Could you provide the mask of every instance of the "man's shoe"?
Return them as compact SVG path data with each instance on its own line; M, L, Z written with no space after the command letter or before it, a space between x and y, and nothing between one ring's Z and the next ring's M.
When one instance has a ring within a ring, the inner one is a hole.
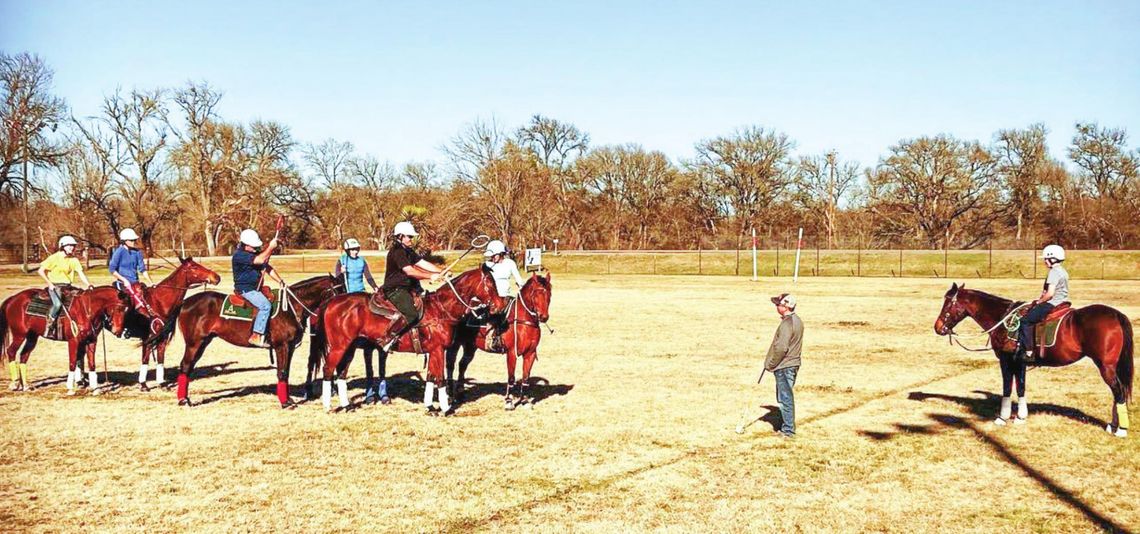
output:
M254 334L249 338L248 343L252 346L258 348L271 348L264 340L264 336Z

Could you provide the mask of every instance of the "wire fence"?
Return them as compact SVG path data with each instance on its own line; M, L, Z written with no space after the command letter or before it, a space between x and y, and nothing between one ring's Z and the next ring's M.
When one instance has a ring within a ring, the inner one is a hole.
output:
M800 253L799 277L884 277L972 279L981 278L1039 279L1044 277L1046 269L1040 259L1038 250L1023 250L803 249ZM557 273L655 275L700 275L753 276L753 250L676 251L546 251L543 255L544 267ZM1140 280L1140 251L1122 250L1070 250L1064 266L1074 278L1112 280ZM339 256L338 251L307 251L275 256L272 263L278 270L301 273L331 273ZM762 277L792 276L795 266L795 249L757 250L755 275ZM176 264L181 251L165 249L154 251L148 259L150 268L164 271ZM200 262L216 270L229 272L230 256L198 257ZM361 254L371 263L374 274L379 278L383 273L384 252L366 251ZM106 267L106 256L92 255L87 258L88 267L96 272ZM472 253L459 264L458 269L472 269L482 261L481 254ZM3 263L18 264L22 261L22 248L0 258ZM463 251L445 251L437 253L449 262ZM516 258L522 269L522 257Z

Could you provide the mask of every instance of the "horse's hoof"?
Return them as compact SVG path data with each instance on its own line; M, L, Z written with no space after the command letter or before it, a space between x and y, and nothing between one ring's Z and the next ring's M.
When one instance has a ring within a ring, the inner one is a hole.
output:
M387 396L384 396L380 398L380 403L383 405L387 405L391 404L391 398Z
M188 398L179 399L178 402L178 406L190 407L194 406L191 400L187 397Z
M1022 425L1026 423L1026 418L1017 417L1013 419L1013 423L1016 425Z
M296 408L296 403L291 400L289 401L281 404L281 408L284 410L292 410Z
M994 420L993 423L996 426L1004 426L1008 423L1007 422L1006 420L999 417Z
M70 389L67 391L67 395L70 396L74 396L76 395L76 391L74 389Z
M142 392L149 392L150 390L146 383L139 383L139 390Z
M102 395L102 388L100 387L96 387L89 392L89 395L94 396L98 396Z
M1128 434L1128 433L1127 429L1124 429L1118 428L1114 434L1113 435L1119 438L1126 438Z
M362 400L362 404L367 405L372 405L377 403L378 399L374 396L367 396Z
M509 400L507 400L504 405L504 409L508 411L512 411L516 408L516 404Z
M175 384L174 382L163 382L165 383L157 384L157 386L163 388L161 389L169 390L174 388Z
M429 406L426 411L426 415L433 417L437 417L441 414L438 408L434 406Z

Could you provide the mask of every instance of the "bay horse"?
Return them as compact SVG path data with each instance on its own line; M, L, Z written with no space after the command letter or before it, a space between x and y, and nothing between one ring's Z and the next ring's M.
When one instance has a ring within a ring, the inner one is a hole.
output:
M416 327L420 334L420 347L415 347L412 331L405 333L392 348L397 352L427 353L427 374L425 378L424 404L430 415L437 388L439 392L440 411L445 415L450 414L451 408L447 390L443 382L445 350L452 342L454 329L465 314L487 306L491 313L500 313L507 303L498 293L490 270L484 265L445 282L446 286L423 296L423 317ZM336 379L341 409L349 408L346 377L355 347L364 342L374 345L386 332L390 319L373 313L369 308L369 296L359 293L336 296L321 306L316 323L317 333L310 342L316 344L310 357L320 359L323 366L322 401L326 411L331 411L331 382ZM384 379L387 353L380 350L380 379ZM310 362L310 369L315 368L315 362Z
M541 338L541 324L548 321L552 290L551 276L548 270L544 276L533 274L520 290L518 298L512 301L505 316L506 329L501 336L501 347L489 350L489 337L494 330L494 325L470 326L463 320L457 328L454 341L447 351L447 368L448 386L453 397L460 397L465 381L465 373L475 354L476 349L505 355L508 378L504 400L504 409L513 410L517 405L526 403L525 387L530 379L532 368L537 356L537 347ZM516 387L515 374L517 360L520 356L523 361L522 368L523 376L517 387L517 398L512 398ZM459 363L459 376L457 382L452 379L457 352L462 347L463 355Z
M69 353L68 394L74 394L74 389L79 373L76 369L78 355L81 351L87 356L91 390L98 395L98 385L94 359L97 336L106 323L116 337L123 332L127 304L116 287L101 286L78 292L65 310L61 311L57 332L68 344ZM33 296L46 290L34 288L21 291L5 300L0 311L0 348L8 361L12 379L11 390L30 390L29 383L28 360L38 341L47 332L49 320L45 317L30 315L24 311ZM17 364L17 350L20 358Z
M1133 373L1133 332L1131 322L1124 314L1109 306L1096 304L1073 309L1058 327L1054 346L1042 349L1034 365L1056 367L1070 365L1086 356L1093 360L1113 395L1112 420L1106 430L1119 437L1126 437L1129 424L1128 404L1131 399ZM977 290L969 290L955 283L945 295L941 313L934 323L934 331L940 336L954 336L953 328L967 316L988 332L991 346L1000 363L1003 379L1002 412L997 421L1000 425L1008 415L1012 385L1016 378L1019 399L1018 422L1023 421L1027 414L1025 406L1025 371L1027 363L1014 359L1016 343L1010 340L1001 322L1021 304Z
M183 302L188 291L200 286L220 284L221 279L220 275L190 258L179 258L180 264L166 277L155 285L142 288L146 300L163 325L174 323L177 318L176 312ZM158 386L164 386L166 382L164 364L166 349L174 331L167 331L165 335L157 337L148 345L146 341L159 334L153 328L152 321L136 311L131 309L127 316L127 336L144 340L141 347L141 361L138 379L138 384L141 391L150 391L147 385L148 365L152 359L155 364L155 380Z
M343 293L345 288L343 279L329 275L321 275L292 284L280 296L283 305L281 311L269 320L266 339L276 357L277 379L276 394L282 408L292 408L294 404L288 395L288 375L292 354L302 339L308 320L323 301L337 294ZM252 322L221 317L222 304L228 296L218 292L209 291L192 296L176 309L178 314L177 324L185 343L185 351L181 362L177 385L177 398L180 406L192 406L188 391L191 373L207 347L214 338L219 338L235 346L253 348L248 342L252 332ZM172 334L175 322L168 321L160 334L146 341L147 346L157 345L157 341Z

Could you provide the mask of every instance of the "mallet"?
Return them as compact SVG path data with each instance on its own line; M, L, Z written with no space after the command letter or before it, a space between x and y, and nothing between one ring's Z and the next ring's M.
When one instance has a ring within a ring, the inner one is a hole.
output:
M447 273L460 261L473 250L486 247L490 241L490 237L486 235L479 235L472 239L470 247L458 258L442 271L442 273Z

